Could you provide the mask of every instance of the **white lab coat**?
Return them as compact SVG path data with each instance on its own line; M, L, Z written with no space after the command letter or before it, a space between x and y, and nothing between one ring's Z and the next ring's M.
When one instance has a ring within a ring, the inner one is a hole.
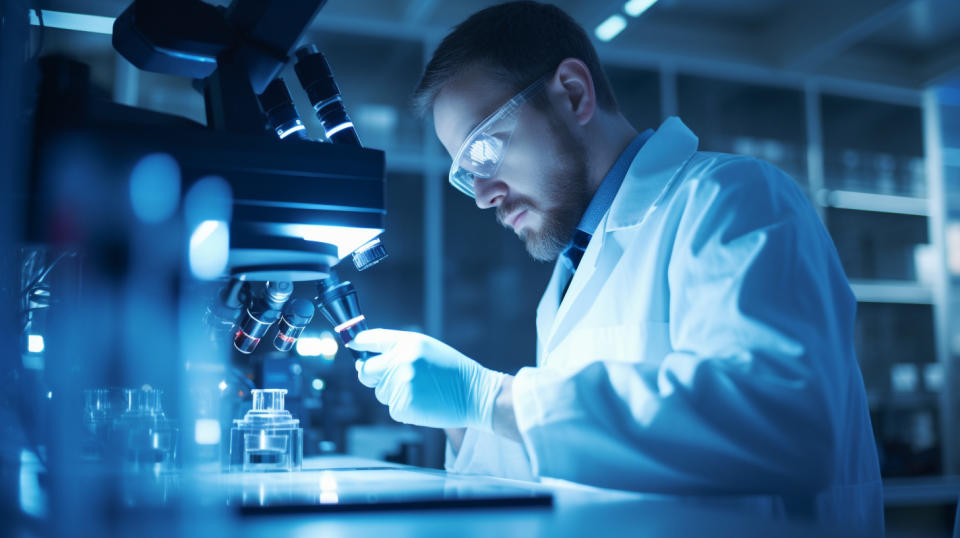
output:
M469 429L457 455L448 449L448 470L520 478L552 477L607 488L671 494L741 494L773 512L855 527L879 536L883 533L882 488L865 393L853 346L855 301L830 238L796 182L774 167L754 158L696 151L698 140L678 118L668 118L637 154L612 205L591 240L563 301L558 302L570 272L558 262L537 311L538 366L520 369L513 383L513 398L522 444Z

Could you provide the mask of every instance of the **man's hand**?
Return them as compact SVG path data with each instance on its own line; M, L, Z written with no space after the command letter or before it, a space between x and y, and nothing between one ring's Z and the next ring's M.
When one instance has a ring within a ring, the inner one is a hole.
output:
M377 399L388 407L392 418L400 422L430 427L447 428L470 427L492 432L494 408L505 374L489 370L440 341L419 333L378 329L373 329L359 333L347 346L353 349L381 354L356 363L359 380L366 386L374 388Z

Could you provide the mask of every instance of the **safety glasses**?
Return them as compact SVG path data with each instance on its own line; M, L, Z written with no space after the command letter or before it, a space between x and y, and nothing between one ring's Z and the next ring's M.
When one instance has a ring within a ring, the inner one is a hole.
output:
M496 174L503 161L504 155L516 127L520 110L523 104L545 86L546 77L542 77L509 100L481 122L470 132L453 160L449 174L449 183L471 198L475 197L475 178L489 178Z

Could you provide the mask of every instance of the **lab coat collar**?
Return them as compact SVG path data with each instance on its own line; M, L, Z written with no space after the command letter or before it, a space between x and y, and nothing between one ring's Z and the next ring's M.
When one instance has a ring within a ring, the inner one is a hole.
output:
M697 151L698 139L683 123L678 117L669 117L646 142L635 157L619 190L611 206L606 223L605 231L610 232L638 225L672 178L684 163Z
M562 290L571 277L571 271L558 261L537 311L538 345L538 363L557 346L585 312L591 302L591 293L597 292L622 255L622 250L617 241L607 241L605 235L638 226L655 206L658 198L665 192L671 180L697 150L698 139L676 116L667 119L647 141L634 158L610 209L597 228L605 233L596 233L588 245L577 271L573 275L565 296L561 297Z

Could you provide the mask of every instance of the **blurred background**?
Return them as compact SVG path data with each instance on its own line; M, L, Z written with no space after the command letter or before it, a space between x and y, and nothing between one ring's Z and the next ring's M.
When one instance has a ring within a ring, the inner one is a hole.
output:
M856 342L885 480L890 525L951 525L958 490L949 477L960 473L960 369L955 365L960 356L960 2L953 0L659 0L636 19L622 14L623 2L567 0L555 2L591 32L624 114L639 129L658 126L665 117L679 115L701 139L701 149L756 155L782 168L802 185L831 233L859 303ZM350 274L370 325L424 332L441 339L489 367L510 373L535 362L535 308L552 269L530 259L515 235L446 184L449 159L437 141L430 121L414 117L408 100L432 51L453 25L494 2L478 0L329 0L306 36L326 54L364 145L385 150L388 174L386 242L391 256L371 271ZM441 468L444 442L438 432L396 425L369 391L356 382L353 361L321 321L310 326L294 358L274 359L267 348L232 360L241 368L285 371L282 376L305 425L304 454L343 452ZM113 51L109 24L129 3L123 0L40 0L46 29L32 28L30 45L46 54L61 52L89 63L94 84L114 101L205 121L203 98L186 79L139 71ZM313 114L302 115L311 138L321 138L323 131ZM299 109L311 107L299 87L290 86Z

